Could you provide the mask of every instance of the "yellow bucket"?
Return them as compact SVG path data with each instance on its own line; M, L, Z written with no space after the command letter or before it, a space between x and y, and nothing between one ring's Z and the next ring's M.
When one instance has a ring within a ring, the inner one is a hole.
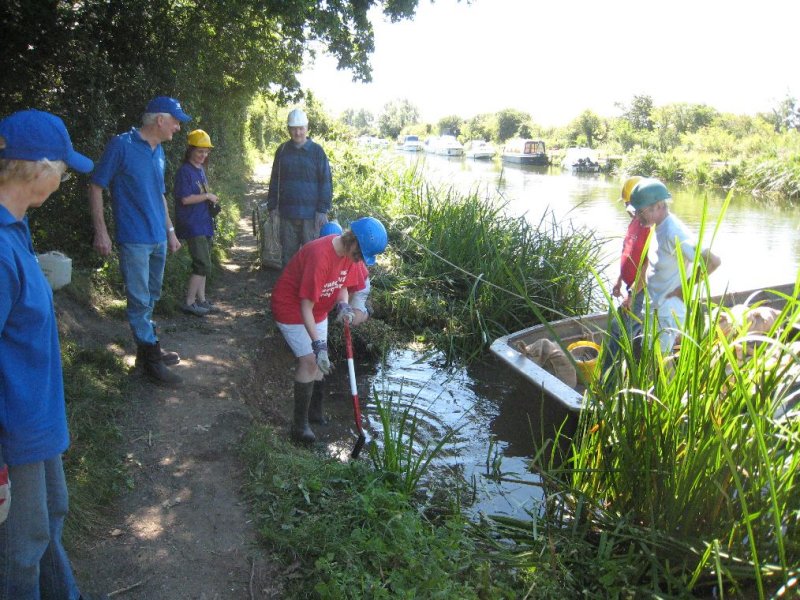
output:
M599 345L591 341L581 340L568 345L567 349L570 353L575 361L581 378L584 384L588 386L596 377L598 359L601 349Z

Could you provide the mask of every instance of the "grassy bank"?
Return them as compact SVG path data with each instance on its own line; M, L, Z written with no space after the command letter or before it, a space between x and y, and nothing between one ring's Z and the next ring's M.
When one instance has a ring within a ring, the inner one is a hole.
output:
M450 186L432 186L416 170L399 167L390 156L377 157L364 155L345 147L336 146L330 151L337 175L335 213L345 224L358 215L371 214L383 220L389 231L390 246L370 275L373 280L372 296L380 316L397 329L412 333L416 340L431 343L454 359L469 360L479 357L497 337L544 319L586 313L596 298L596 285L592 270L597 264L600 242L592 231L557 221L550 213L532 225L522 217L508 216L506 203L499 197L474 191L462 193Z

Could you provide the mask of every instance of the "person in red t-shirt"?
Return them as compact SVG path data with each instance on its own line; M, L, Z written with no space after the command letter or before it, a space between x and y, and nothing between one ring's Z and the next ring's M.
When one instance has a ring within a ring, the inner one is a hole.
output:
M635 211L630 205L631 191L643 177L635 176L627 179L623 186L620 200L624 202L631 218L624 241L620 262L620 273L612 290L612 295L617 298L621 298L622 320L630 339L634 338L636 330L640 329L644 303L646 276L648 265L647 256L643 254L652 230L650 226L643 226L635 216ZM619 350L620 327L616 319L610 318L609 334L604 355L603 373L610 367ZM624 283L625 293L621 290Z
M271 299L272 313L277 325L297 359L294 386L294 415L291 435L294 440L310 443L316 439L308 421L324 424L325 420L322 413L323 379L332 369L327 350L327 315L336 306L339 319L352 322L355 315L349 303L349 289L362 289L366 286L362 271L356 266L362 261L368 266L375 263L376 255L385 250L388 240L386 229L377 219L365 217L352 222L350 228L341 235L326 235L306 244L292 257L276 283Z

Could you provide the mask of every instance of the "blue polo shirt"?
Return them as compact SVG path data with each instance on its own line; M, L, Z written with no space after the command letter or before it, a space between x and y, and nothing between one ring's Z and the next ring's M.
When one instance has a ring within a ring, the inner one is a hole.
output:
M118 243L139 243L152 244L166 241L166 217L163 196L165 192L164 176L166 164L164 151L160 143L154 148L142 138L135 127L128 132L118 135L111 139L92 173L91 181L97 185L110 190L112 198L112 209L116 231L115 238Z
M63 453L69 445L66 416L60 349L51 289L38 263L31 241L27 218L19 221L4 207L0 205L0 444L5 462L12 466L42 461Z
M175 224L177 238L186 239L203 236L212 237L214 230L214 225L207 201L185 205L180 201L187 196L205 193L209 190L204 168L195 166L188 162L184 162L176 173L173 191L175 202Z

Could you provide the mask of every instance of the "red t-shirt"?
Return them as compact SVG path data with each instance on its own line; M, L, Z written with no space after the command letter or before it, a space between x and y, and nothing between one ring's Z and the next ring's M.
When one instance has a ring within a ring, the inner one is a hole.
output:
M363 289L363 279L358 269L351 268L355 263L348 257L339 257L334 250L332 242L337 235L333 234L318 239L303 245L291 259L280 276L273 290L271 302L273 317L278 322L286 324L303 324L300 303L304 298L314 302L313 311L315 322L320 323L333 307L338 297L338 291L343 287L359 286L359 278Z
M629 288L634 284L640 263L643 250L651 230L650 226L643 226L638 219L633 218L628 227L622 250L621 259L620 271L622 279Z

